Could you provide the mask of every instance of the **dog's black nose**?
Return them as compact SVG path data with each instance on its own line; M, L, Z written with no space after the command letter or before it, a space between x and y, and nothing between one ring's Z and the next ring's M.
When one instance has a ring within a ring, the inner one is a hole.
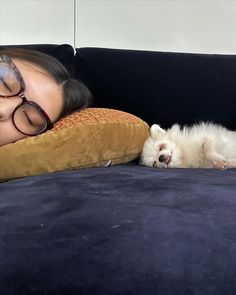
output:
M164 156L163 154L159 156L159 162L164 162L165 160L165 154Z

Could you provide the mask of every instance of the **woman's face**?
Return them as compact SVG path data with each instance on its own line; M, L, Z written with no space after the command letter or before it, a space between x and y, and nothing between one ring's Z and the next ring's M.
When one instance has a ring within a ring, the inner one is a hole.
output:
M14 63L20 72L24 81L25 85L25 89L24 94L27 100L35 102L38 105L44 110L52 122L55 122L58 118L62 110L63 106L63 90L61 86L57 85L56 81L53 80L46 71L37 65L21 60L17 59L13 59ZM12 120L12 115L16 107L22 103L22 99L18 96L11 97L5 98L0 97L0 146L17 141L28 136L19 132L15 127Z

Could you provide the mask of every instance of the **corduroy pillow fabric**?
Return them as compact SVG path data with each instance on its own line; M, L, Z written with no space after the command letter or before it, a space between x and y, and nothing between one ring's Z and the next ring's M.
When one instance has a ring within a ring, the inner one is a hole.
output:
M145 141L149 134L149 125L141 119L131 114L117 110L101 108L89 108L76 112L62 119L56 123L53 129L35 137L29 137L8 145L0 147L0 159L1 163L0 174L0 181L58 171L89 167L97 167L101 166L125 163L133 160L139 156L142 150Z

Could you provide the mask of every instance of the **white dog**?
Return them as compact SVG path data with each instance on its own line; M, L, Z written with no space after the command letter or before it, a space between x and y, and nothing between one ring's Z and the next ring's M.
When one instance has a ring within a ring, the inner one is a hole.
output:
M221 169L232 168L236 168L236 132L231 131L221 126L210 123L202 123L189 127L181 128L178 124L165 131L160 126L155 124L151 126L150 132L150 136L145 143L141 156L140 163L147 166L161 168L216 168Z

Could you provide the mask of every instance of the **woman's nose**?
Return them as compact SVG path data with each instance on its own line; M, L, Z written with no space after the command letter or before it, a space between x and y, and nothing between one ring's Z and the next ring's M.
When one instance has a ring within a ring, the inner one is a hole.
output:
M12 114L17 106L22 102L22 99L19 97L13 97L9 98L0 98L0 122L6 121L10 119L8 118L11 118Z

